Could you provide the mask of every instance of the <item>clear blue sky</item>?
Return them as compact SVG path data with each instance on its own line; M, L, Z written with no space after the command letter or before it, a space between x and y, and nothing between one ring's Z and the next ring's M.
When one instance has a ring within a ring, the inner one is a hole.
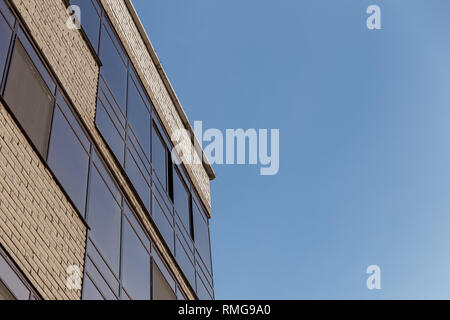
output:
M172 83L190 120L202 120L204 128L280 128L280 173L274 177L260 176L257 166L215 166L217 179L211 183L213 208L212 243L216 298L225 299L442 298L450 297L450 1L445 0L173 0L134 0L135 5ZM366 8L373 3L381 6L383 30L369 31L366 27ZM382 290L370 292L366 287L366 267L372 264L380 265L382 274Z

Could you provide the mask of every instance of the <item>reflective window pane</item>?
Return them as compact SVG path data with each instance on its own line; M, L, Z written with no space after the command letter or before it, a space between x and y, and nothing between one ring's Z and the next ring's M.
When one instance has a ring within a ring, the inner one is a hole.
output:
M174 231L168 216L164 213L162 208L157 199L154 196L152 204L152 215L153 219L156 224L166 243L172 252L174 252Z
M193 203L193 210L194 232L194 237L196 246L199 252L204 263L208 268L211 272L211 255L210 246L209 227L203 216L203 214L198 207L197 204Z
M150 256L127 220L128 219L124 219L123 230L123 238L122 249L123 253L122 262L122 282L131 298L137 300L150 300Z
M16 300L12 293L11 293L2 281L0 279L0 301L11 300Z
M132 183L134 187L138 193L147 210L150 211L150 185L146 181L144 177L143 173L139 167L136 162L138 157L134 155L127 149L125 170Z
M109 34L105 28L105 32L102 32L102 36L100 54L100 58L103 65L100 70L117 102L122 110L123 114L126 114L126 100L127 78L127 68L118 52L114 43Z
M157 265L153 261L153 299L156 300L177 300L176 296L174 292L165 278L163 274Z
M4 16L11 27L13 27L15 19L8 6L6 5L5 0L0 0L0 10L1 12Z
M40 74L34 65L24 48L18 40L16 42L5 90L4 98L14 114L25 130L42 156L46 157L54 102L53 94L49 90Z
M49 152L49 164L52 170L75 205L80 212L84 215L86 198L89 161L88 156L74 132L58 107L56 108L53 122L53 126Z
M89 199L87 219L91 230L90 234L100 251L100 252L114 272L118 274L119 268L120 238L121 209L108 189L95 167L91 171L91 181L89 191ZM115 189L115 186L108 187Z
M10 28L1 14L0 15L0 81L2 79L6 61L12 32Z
M80 7L81 11L81 23L82 27L86 34L93 48L97 51L98 49L99 36L100 26L100 18L99 13L94 5L91 0L71 0L71 5L76 5Z
M28 300L30 297L30 291L28 287L21 279L16 270L13 266L10 260L3 257L3 254L0 247L0 281L7 289L7 291L3 290L2 294L8 297L10 293L18 300Z
M96 117L96 123L103 137L120 163L123 163L124 159L124 142L116 127L107 112L105 107L100 99L98 99Z
M180 218L185 228L189 234L191 233L190 212L190 194L177 168L174 168L173 183L173 190L174 204Z
M159 134L155 128L154 128L152 136L152 164L155 171L164 189L167 190L167 150Z
M197 289L196 291L198 296L200 300L211 300L212 298L209 293L199 274L197 272Z
M194 286L195 288L195 273L194 266L183 246L182 246L180 241L177 237L176 242L176 259L186 277L189 281L193 288Z
M104 300L100 293L95 286L91 280L87 275L83 280L83 285L82 300Z

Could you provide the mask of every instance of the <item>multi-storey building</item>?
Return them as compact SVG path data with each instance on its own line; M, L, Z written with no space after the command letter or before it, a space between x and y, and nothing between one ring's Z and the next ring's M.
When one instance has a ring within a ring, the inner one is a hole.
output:
M177 144L175 132L181 129L193 134L192 128L164 72L147 35L130 0L0 0L0 299L214 299L214 294L209 229L211 215L210 180L214 179L214 173L195 137L172 152ZM187 155L198 161L180 164L172 159ZM81 15L72 15L79 7Z

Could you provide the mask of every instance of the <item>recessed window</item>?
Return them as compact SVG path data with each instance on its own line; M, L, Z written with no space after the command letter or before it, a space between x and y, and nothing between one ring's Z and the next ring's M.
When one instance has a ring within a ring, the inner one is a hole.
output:
M6 102L42 156L46 157L54 103L54 98L53 94L49 89L27 53L22 45L20 41L16 41L10 69L4 95Z
M150 114L141 92L138 88L139 84L134 81L133 77L130 76L129 84L128 97L128 120L131 127L139 142L139 144L142 148L146 156L150 159L150 129L151 121Z
M122 282L125 289L133 300L150 300L150 256L128 221L124 218L123 231L123 238L122 249L123 253L122 262Z
M155 262L153 262L153 300L176 300L176 296L174 292L165 278L163 274Z
M180 218L185 228L190 235L191 233L191 229L190 206L190 194L185 183L184 182L178 169L174 167L173 184L173 192L174 204Z
M16 300L12 293L9 290L1 280L0 281L0 301L11 300Z
M91 236L94 240L95 244L110 267L117 275L119 271L120 245L120 235L121 209L106 185L95 167L91 171L91 181L89 191L89 200L87 217L89 225L91 228ZM115 186L108 187L115 189Z
M5 20L1 14L0 15L0 81L2 79L8 52L10 42L12 33L12 31Z
M85 208L87 185L89 162L89 157L77 136L67 121L58 106L55 110L49 153L49 164L52 170L81 214L84 214Z
M117 50L122 50L121 48L117 48L105 27L102 31L100 57L103 65L100 70L107 83L108 86L121 109L123 114L126 114L126 102L127 80L127 68L126 64Z

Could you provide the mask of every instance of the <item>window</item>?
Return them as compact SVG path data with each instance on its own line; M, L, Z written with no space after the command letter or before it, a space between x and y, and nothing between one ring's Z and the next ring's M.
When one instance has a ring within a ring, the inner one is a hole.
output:
M123 240L122 249L123 253L122 262L122 282L125 289L131 299L144 300L150 300L150 256L128 221L124 218L123 233Z
M188 233L192 236L191 229L190 201L190 194L188 190L178 169L174 167L175 172L173 176L173 192L174 204L180 218L186 229Z
M59 107L55 108L52 133L50 144L48 161L50 167L81 214L84 214L86 198L89 161L89 157L86 150L83 147L79 139L69 124Z
M102 100L99 97L97 104L96 118L96 122L104 138L114 154L121 164L124 159L124 143L123 138L119 132L120 129L123 129L120 124L114 123L107 109L107 104L104 104Z
M150 192L151 194L149 182L147 182L149 178L146 173L147 178L144 178L145 170L142 172L139 165L136 163L139 163L139 157L131 152L128 148L126 156L125 168L126 172L138 194L148 211L150 211Z
M116 46L106 28L103 28L102 32L101 41L100 57L103 65L101 68L101 72L110 89L121 109L123 114L126 114L126 101L127 79L127 63L122 59L123 53L119 53L118 50L122 50L119 45Z
M146 102L144 102L144 96L138 88L140 85L135 81L130 74L128 97L128 122L137 138L141 147L148 158L150 154L150 128L151 120L149 111L147 107Z
M195 273L194 266L191 260L191 259L185 249L181 243L180 239L176 238L176 245L175 249L176 255L176 259L178 262L186 277L193 287L195 288Z
M71 0L69 4L79 6L81 10L81 23L84 30L93 48L97 52L98 48L100 27L100 9L96 0L93 2L90 0Z
M18 120L43 157L47 156L48 143L54 103L54 98L52 93L49 89L27 53L20 41L16 41L8 78L6 85L4 97L7 103Z
M112 270L118 275L119 269L120 247L120 235L121 209L98 172L93 166L89 191L89 197L88 212L87 216L89 224L91 228L91 235L96 245ZM108 186L114 189L116 186Z
M154 196L152 204L152 216L154 221L172 253L174 252L174 231L172 225L167 216L164 212L158 200Z
M154 127L152 142L152 161L153 167L159 180L163 186L164 190L168 190L168 172L167 168L168 160L168 152L162 139L157 129Z
M13 27L15 19L13 15L5 2L5 0L0 0L0 11L4 16L4 17L10 26Z
M2 281L0 279L0 301L9 300L16 300L12 293L11 293Z
M193 201L193 210L194 232L194 237L196 246L202 259L204 263L207 267L211 273L211 255L210 246L209 227L206 218L199 208L197 204Z
M176 296L165 277L155 262L153 262L153 300L176 300Z
M0 13L0 85L2 79L5 66L9 47L10 41L11 39L12 31L8 25L6 21ZM0 0L1 3L3 1L1 0Z

